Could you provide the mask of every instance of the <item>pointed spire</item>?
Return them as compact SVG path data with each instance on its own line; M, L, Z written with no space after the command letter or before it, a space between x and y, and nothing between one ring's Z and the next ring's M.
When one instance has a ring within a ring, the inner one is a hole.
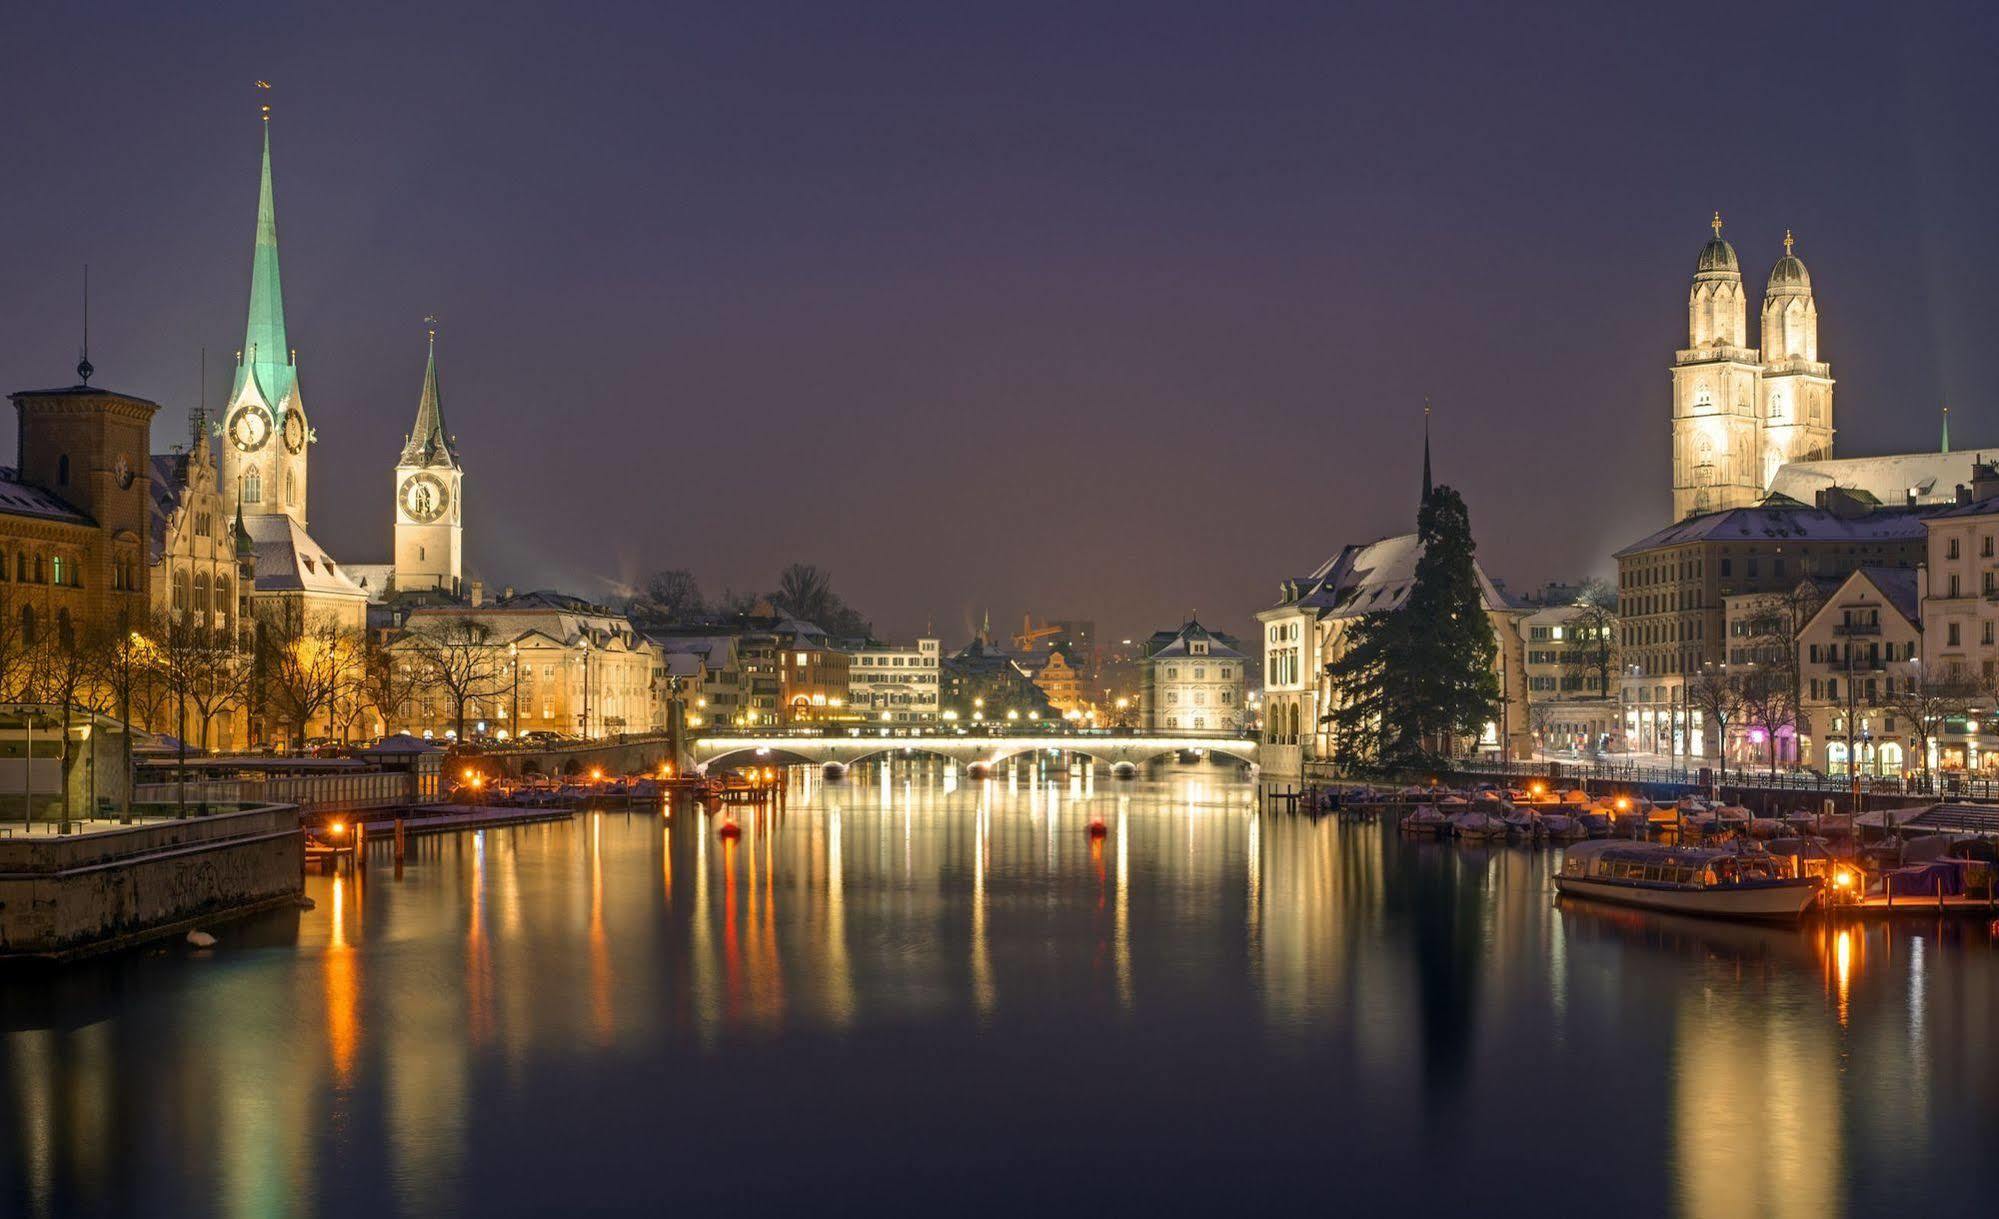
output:
M435 363L435 317L427 317L428 351L426 368L415 422L402 453L400 464L407 466L457 466L458 460L443 417Z
M1947 404L1942 406L1942 427L1941 452L1947 455L1950 451L1949 428L1949 417L1950 409Z
M1426 395L1424 410L1424 433L1422 489L1422 502L1426 504L1433 490L1430 444L1430 423L1431 405L1429 399Z
M286 336L275 218L269 125L269 106L265 106L260 180L249 304L243 349L245 356L232 389L232 396L241 389L245 378L254 378L261 393L272 407L279 407L292 391L295 375Z
M234 526L234 542L236 552L239 558L247 557L254 553L254 547L246 526L243 512L241 488L239 484L236 497L236 508Z
M95 370L89 359L89 287L88 264L83 266L83 317L82 342L77 370L81 384L87 385L91 376Z

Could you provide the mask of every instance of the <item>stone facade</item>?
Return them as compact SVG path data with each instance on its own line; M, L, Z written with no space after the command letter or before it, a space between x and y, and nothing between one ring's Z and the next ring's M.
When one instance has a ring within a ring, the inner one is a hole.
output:
M936 638L918 639L913 647L871 643L851 650L848 660L848 706L857 713L875 721L904 723L928 723L937 720L941 706L941 644Z
M1689 296L1689 345L1677 352L1673 368L1673 519L1761 502L1781 466L1830 458L1834 440L1830 366L1818 359L1818 317L1809 276L1787 233L1784 256L1774 265L1763 295L1761 350L1747 346L1747 298L1736 250L1721 237L1721 221L1715 216L1713 237L1702 250Z
M1244 696L1248 660L1233 638L1210 631L1192 618L1178 630L1157 632L1148 644L1140 668L1140 727L1146 731L1198 735L1232 736L1241 734L1247 721Z

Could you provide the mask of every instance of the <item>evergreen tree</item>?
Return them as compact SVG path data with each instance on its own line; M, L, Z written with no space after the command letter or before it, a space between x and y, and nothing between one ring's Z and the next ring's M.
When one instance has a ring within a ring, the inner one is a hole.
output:
M1349 625L1341 657L1327 667L1336 706L1329 716L1337 759L1349 769L1372 770L1424 767L1454 752L1457 739L1478 735L1496 712L1501 690L1493 667L1498 645L1482 604L1468 514L1460 495L1442 485L1426 492L1417 525L1422 550L1407 599L1394 610L1367 615Z

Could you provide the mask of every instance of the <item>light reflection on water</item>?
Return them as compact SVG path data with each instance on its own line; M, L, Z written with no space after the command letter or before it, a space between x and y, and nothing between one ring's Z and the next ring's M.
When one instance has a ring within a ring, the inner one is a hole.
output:
M1059 772L968 782L931 766L895 764L831 784L800 770L782 816L742 816L742 839L718 840L706 818L618 812L414 843L406 868L309 881L316 910L228 926L211 954L174 947L10 981L0 992L0 1213L512 1212L733 1201L912 1209L1276 1203L1328 1188L1347 1206L1832 1216L1895 1208L1940 1215L1993 1188L1995 955L1982 922L1760 929L1553 903L1551 852L1403 841L1379 828L1258 812L1253 787L1206 768L1130 784ZM757 1174L714 1171L749 1155Z

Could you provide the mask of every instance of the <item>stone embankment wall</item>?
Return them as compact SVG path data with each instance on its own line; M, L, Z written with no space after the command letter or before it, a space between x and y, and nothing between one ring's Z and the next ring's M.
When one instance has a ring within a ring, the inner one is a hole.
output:
M285 804L70 836L0 839L0 956L61 958L118 947L216 919L297 900L303 892L303 842L297 808Z

